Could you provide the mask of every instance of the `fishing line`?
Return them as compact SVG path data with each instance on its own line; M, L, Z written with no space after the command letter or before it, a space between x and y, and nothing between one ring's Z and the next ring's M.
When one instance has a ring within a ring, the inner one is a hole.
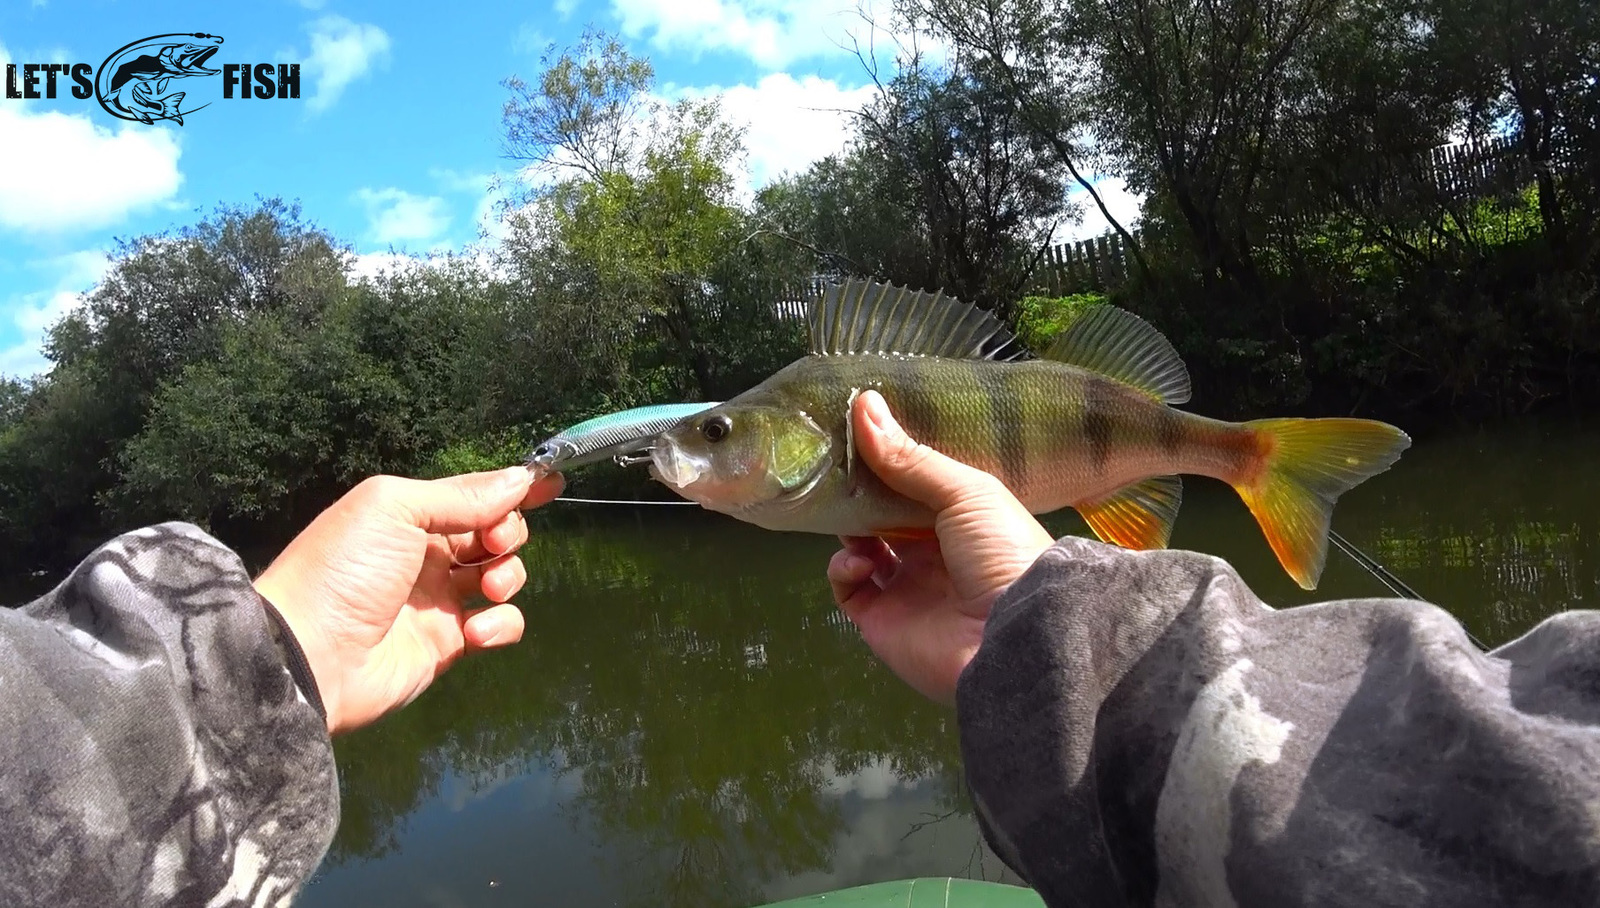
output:
M1395 595L1418 601L1427 601L1411 587L1336 531L1330 529L1329 534L1332 542L1358 565L1370 573ZM602 504L640 506L700 506L696 501L656 501L567 497L555 497L553 501L584 504ZM1462 625L1469 638L1481 648L1488 648ZM490 558L471 564L457 564L461 567L476 566L495 559Z
M1330 539L1349 557L1372 574L1392 592L1401 597L1426 602L1424 598L1377 561L1366 554L1335 531L1330 530ZM1470 641L1487 653L1489 647L1468 629L1464 622L1458 622Z
M592 504L652 505L681 506L699 506L697 502L691 501L656 501L597 499L562 497L556 497L553 501Z
M1358 564L1372 574L1392 592L1399 596L1420 601L1426 601L1423 597L1375 560L1363 552L1338 533L1330 529L1330 538L1336 546Z

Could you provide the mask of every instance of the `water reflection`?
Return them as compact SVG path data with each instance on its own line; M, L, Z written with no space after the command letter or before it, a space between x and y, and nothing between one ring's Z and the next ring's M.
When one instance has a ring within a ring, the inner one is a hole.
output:
M489 905L498 904L746 906L864 882L925 874L998 878L1002 868L981 846L961 788L953 716L913 695L874 660L831 604L821 573L834 544L826 538L762 532L691 508L609 512L556 505L525 551L531 581L520 601L530 621L526 640L511 651L467 661L404 713L338 742L345 815L333 853L301 904ZM1397 468L1345 498L1335 527L1429 598L1448 607L1490 645L1512 638L1553 610L1600 605L1600 530L1590 509L1600 500L1600 434L1533 428L1420 443ZM1282 572L1241 502L1221 484L1191 480L1173 544L1228 557L1262 596L1279 607L1334 597L1384 594L1379 583L1335 551L1317 592L1303 592ZM1048 520L1056 532L1084 532L1075 515Z
M511 652L464 663L424 699L390 720L340 742L346 817L327 869L304 903L335 903L342 869L395 852L410 853L434 824L478 822L471 837L517 841L527 851L542 849L550 836L584 842L585 858L545 868L552 885L574 894L563 904L750 905L809 876L874 878L882 867L919 865L934 873L951 862L923 857L956 849L974 873L999 873L970 859L979 837L959 808L956 737L951 715L917 697L881 669L834 610L820 574L833 548L827 539L748 532L714 515L673 510L627 521L538 533L525 551L531 580L521 600L531 627L524 643ZM563 830L546 829L547 816L518 813L512 792L547 776L568 785L554 799ZM906 840L866 847L862 837L874 822L905 835L904 818L926 815L965 821L963 836L925 830ZM439 807L465 791L483 799L482 818L439 817ZM472 879L515 872L491 869L483 858L477 875L463 874L460 904L471 904ZM394 897L419 903L421 889L397 885ZM363 873L387 891L396 879Z

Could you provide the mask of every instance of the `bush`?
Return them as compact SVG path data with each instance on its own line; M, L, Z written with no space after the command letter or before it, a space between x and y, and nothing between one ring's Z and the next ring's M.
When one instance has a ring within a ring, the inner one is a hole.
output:
M1059 297L1026 296L1017 303L1016 336L1035 353L1042 353L1048 346L1050 341L1088 309L1107 302L1106 296L1097 292L1088 292Z

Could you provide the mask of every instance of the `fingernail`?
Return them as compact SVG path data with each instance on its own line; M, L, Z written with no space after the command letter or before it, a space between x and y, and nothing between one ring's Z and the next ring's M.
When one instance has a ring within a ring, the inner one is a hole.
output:
M497 482L506 490L525 489L531 483L532 477L526 468L522 466L516 466L500 471Z
M490 625L487 634L483 637L480 645L485 647L492 646L499 642L506 629L500 622L495 622Z

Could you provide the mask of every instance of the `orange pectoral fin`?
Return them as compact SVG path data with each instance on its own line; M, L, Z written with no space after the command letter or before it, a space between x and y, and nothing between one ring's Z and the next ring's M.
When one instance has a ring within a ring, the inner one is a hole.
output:
M874 535L886 541L924 541L936 539L937 535L934 529L930 527L893 527L874 530Z
M1182 495L1181 480L1175 476L1151 478L1128 486L1099 501L1079 504L1076 508L1100 540L1131 549L1142 550L1162 548L1167 545Z

